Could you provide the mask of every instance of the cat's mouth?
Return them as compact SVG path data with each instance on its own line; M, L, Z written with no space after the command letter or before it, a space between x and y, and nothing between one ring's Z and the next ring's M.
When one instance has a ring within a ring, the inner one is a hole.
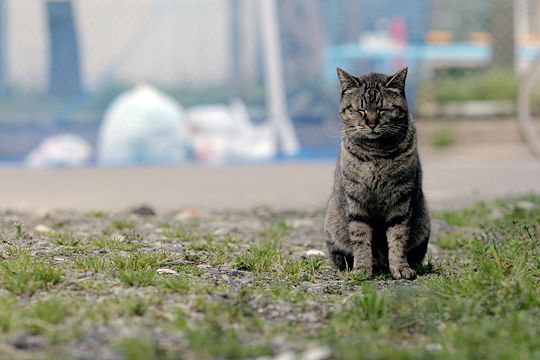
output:
M373 129L370 131L365 133L365 137L370 138L368 139L372 139L379 138L381 135L381 133L375 129Z
M363 126L362 129L364 130L363 132L365 136L371 139L379 137L381 134L381 130L380 132L379 126L372 127L370 126Z

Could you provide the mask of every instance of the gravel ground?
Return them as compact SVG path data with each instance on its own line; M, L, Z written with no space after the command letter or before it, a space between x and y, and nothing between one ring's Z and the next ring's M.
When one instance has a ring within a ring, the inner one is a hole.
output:
M174 353L181 350L186 358L212 357L197 351L193 344L186 345L186 329L173 326L178 308L187 313L187 322L193 324L201 319L194 305L201 296L210 304L217 302L237 302L242 289L254 290L241 307L253 310L266 326L283 320L296 324L313 324L306 328L314 331L340 300L358 291L363 280L336 272L319 252L325 250L322 229L323 211L299 212L283 212L261 207L246 211L213 212L192 210L156 215L152 208L143 207L116 213L95 212L55 211L39 214L6 211L0 212L1 262L0 312L5 311L1 304L14 296L18 304L13 311L22 318L3 322L0 314L0 329L5 335L0 342L0 353L8 357L61 356L111 359L130 358L128 349L139 348L129 343L130 339L149 338L163 351ZM61 272L59 280L40 283L34 288L27 283L14 288L9 281L23 275L26 268L10 264L22 258L21 251L27 251L33 261L49 264ZM46 314L38 321L48 323L38 330L29 325L40 312L31 310L36 304L59 298L64 315L61 321L51 321ZM291 343L279 336L272 336L264 344L271 346L273 354L281 354L293 350L319 352L321 360L329 355L324 349L310 349L308 344ZM133 258L133 254L153 255L166 254L156 261L122 268L117 259ZM277 247L266 253L255 255L255 265L242 258L255 246L270 241ZM415 284L407 281L394 281L382 274L374 282L378 288ZM456 229L440 221L433 221L433 238ZM431 245L430 258L432 263L440 263L443 258L441 250ZM183 285L171 285L169 279L185 279ZM262 269L256 268L267 260L275 262ZM271 286L281 286L287 294L281 294ZM241 335L242 341L249 341L249 335ZM277 292L275 298L269 295L269 290ZM132 280L126 269L135 272ZM150 277L141 280L138 275ZM252 289L265 289L259 292Z

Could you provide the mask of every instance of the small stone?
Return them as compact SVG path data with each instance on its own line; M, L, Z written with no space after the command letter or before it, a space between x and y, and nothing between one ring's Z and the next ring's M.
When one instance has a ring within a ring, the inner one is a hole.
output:
M10 341L12 346L18 349L25 350L33 350L43 348L47 345L47 340L42 337L34 335L20 334Z
M200 217L199 213L194 209L187 209L177 214L175 217L176 220L184 221L185 220L192 220L196 219Z
M140 205L130 210L130 213L143 216L155 216L156 214L156 212L154 210L154 209L147 205Z
M111 240L116 241L122 242L126 240L126 238L123 234L116 232L111 235Z
M529 201L519 201L518 203L517 201L516 208L517 208L524 211L531 211L535 209L536 207L537 206L533 203Z
M317 348L310 349L305 351L302 357L303 360L323 360L328 359L330 358L332 354L332 350L330 348L324 347L315 347Z
M221 227L216 230L215 230L213 234L217 236L225 236L230 234L232 234L230 233L237 229L234 227Z
M156 273L161 274L174 275L178 275L178 272L174 270L165 268L160 268L156 270Z
M54 257L53 260L53 262L58 263L64 262L68 260L67 259L62 257Z
M291 221L290 222L290 226L294 228L295 229L306 227L309 227L314 225L314 221L312 219L306 218L298 218Z
M34 227L34 232L41 233L49 233L53 231L48 227L47 226L42 224L39 224Z
M315 249L309 249L304 253L304 257L324 257L325 255L325 253L323 251Z

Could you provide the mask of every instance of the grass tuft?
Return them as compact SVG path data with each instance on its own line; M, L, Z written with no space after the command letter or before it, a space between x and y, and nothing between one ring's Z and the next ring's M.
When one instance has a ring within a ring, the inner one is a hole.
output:
M59 283L61 279L63 271L46 260L33 258L28 251L21 249L12 249L10 251L12 255L9 258L0 260L0 284L7 290L17 295L24 295L31 296L38 290L43 289L47 289Z
M258 272L267 272L276 264L281 260L282 255L280 251L279 246L274 240L265 240L260 243L253 244L236 258L236 268L240 270Z

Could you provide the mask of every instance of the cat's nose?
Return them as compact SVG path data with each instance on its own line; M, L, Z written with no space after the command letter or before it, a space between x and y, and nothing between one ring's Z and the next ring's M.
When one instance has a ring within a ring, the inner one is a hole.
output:
M377 113L373 112L368 112L366 115L366 125L372 129L373 130L379 123L379 121Z

